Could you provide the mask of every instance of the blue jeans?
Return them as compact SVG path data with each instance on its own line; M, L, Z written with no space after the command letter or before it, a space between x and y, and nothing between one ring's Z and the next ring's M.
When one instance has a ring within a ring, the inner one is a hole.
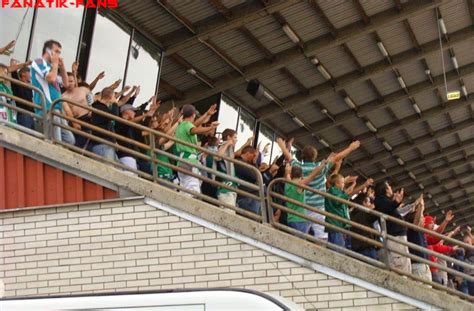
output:
M29 129L34 130L34 120L32 116L30 115L19 112L18 112L17 116L17 120L18 124Z
M116 152L114 148L108 145L104 144L99 144L92 147L92 152L105 158L106 159L116 161L118 161L118 158Z
M243 197L241 196L237 198L237 203L238 207L243 209L254 213L260 215L260 211L261 205L259 201L247 197Z
M302 233L307 233L308 230L310 225L310 222L288 222L288 226L299 231L304 232Z
M343 233L331 231L329 231L328 234L328 242L338 245L345 248L346 246L346 245Z
M370 247L362 250L358 252L363 255L373 259L378 260L377 250L373 247Z

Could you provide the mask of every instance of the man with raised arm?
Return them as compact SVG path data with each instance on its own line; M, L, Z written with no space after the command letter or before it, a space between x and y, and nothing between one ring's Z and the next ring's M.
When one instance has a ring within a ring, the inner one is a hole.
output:
M216 128L220 124L217 122L212 122L210 126L201 126L205 123L209 121L212 116L216 111L216 105L212 105L206 113L197 119L196 118L196 110L194 106L190 105L184 105L182 108L182 113L183 121L178 126L175 133L175 137L179 140L198 146L198 139L196 135L206 133ZM190 162L198 164L199 162L198 158L199 152L196 148L177 143L176 144L176 151L180 158L184 159ZM189 190L199 193L201 193L201 180L193 176L184 173L178 172L178 176L181 186ZM183 168L198 175L199 173L199 169L184 162L179 162L178 165Z
M309 183L308 186L318 191L326 192L326 180L328 175L333 167L337 162L341 161L354 151L360 147L360 141L354 141L346 148L338 153L332 154L323 168L318 176ZM316 161L318 153L316 149L312 146L305 146L302 153L302 162L294 160L289 150L291 146L287 148L281 139L276 141L286 158L292 166L299 166L302 168L304 176L308 176L315 168L320 166L324 162ZM307 205L323 210L325 209L325 198L322 196L306 190L305 199ZM327 239L327 234L323 225L312 223L308 230L312 229L314 236L321 239ZM325 222L325 216L315 212L308 212L308 216L315 218L321 222Z

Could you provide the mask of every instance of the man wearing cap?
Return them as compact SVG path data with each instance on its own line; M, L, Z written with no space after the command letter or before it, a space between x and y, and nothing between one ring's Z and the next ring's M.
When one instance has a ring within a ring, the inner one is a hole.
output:
M159 103L156 103L153 99L153 103L150 108L147 112L137 117L136 114L136 108L130 104L126 104L120 107L120 113L122 118L130 122L138 123L142 121L145 117L153 115L158 107L159 107ZM122 122L116 122L115 130L117 134L138 142L142 141L141 132L137 128L129 125ZM128 152L118 149L117 154L120 162L125 165L135 170L138 170L137 161L134 155ZM135 144L129 143L119 139L118 142L119 145L138 152L142 151Z
M16 60L12 59L10 62L10 69L12 78L16 79L28 84L31 84L31 75L29 66L32 62L27 62L22 64L18 64ZM14 95L25 100L29 102L33 102L33 94L32 89L27 88L11 82L11 88ZM34 120L32 116L26 113L18 112L17 115L17 120L18 124L23 126L32 130L34 129ZM34 114L34 107L24 104L20 102L16 102L16 106L26 110Z
M206 127L202 126L202 124L207 123L215 112L217 111L215 104L210 107L208 111L196 120L196 110L194 106L190 105L184 105L182 108L183 121L178 126L175 133L175 137L179 140L198 146L198 142L197 135L206 133L216 129L220 123L216 122L212 122L210 126ZM198 157L199 151L193 147L177 143L176 146L176 152L178 153L179 157L189 162L197 164L199 163ZM194 192L201 193L201 180L193 176L178 171L178 176L181 186ZM194 166L180 160L178 166L199 175L199 169Z

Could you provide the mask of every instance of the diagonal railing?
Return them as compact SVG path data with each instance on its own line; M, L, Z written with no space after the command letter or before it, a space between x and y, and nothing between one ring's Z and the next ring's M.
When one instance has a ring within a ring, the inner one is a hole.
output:
M318 190L281 178L273 179L266 189L260 171L254 166L181 140L161 132L124 119L115 115L66 99L59 99L53 102L51 108L62 102L85 109L91 114L97 114L147 134L149 143L143 143L104 129L82 120L63 115L59 110L50 109L46 112L44 95L39 89L9 77L1 77L10 82L39 93L43 104L38 105L9 94L0 92L0 95L36 109L43 112L41 116L9 103L0 104L15 111L28 114L43 125L43 133L37 133L14 123L2 122L7 126L23 131L111 165L121 170L127 171L163 186L184 192L196 198L224 208L230 209L241 215L262 223L268 223L278 229L292 234L381 268L390 270L430 286L461 297L470 301L474 301L472 297L450 288L391 267L388 260L388 253L392 252L406 257L415 262L426 264L473 283L474 277L470 275L440 264L397 249L390 246L389 242L405 246L427 255L441 259L465 269L474 270L474 266L467 263L409 242L402 241L387 233L387 222L391 222L412 230L433 236L469 251L474 251L472 246L438 233L365 207ZM362 241L380 250L383 255L381 261L373 259L346 248L327 242L278 222L272 218L275 209L286 213L295 215L311 223L322 225L329 229ZM323 197L327 200L334 200L377 218L382 228L380 232L371 227L346 219L287 197L275 191L274 186L279 183L290 184ZM234 206L207 195L190 190L178 184L159 178L157 170L160 165L193 177L219 188L227 189L239 195L259 202L261 207L259 214L248 211L244 206ZM156 142L160 138L193 148L202 153L224 160L251 171L258 182L254 184L181 157L158 148ZM126 166L120 162L106 159L86 149L75 146L56 138L53 134L55 128L68 130L76 135L80 135L92 142L109 146L150 163L152 170L152 174ZM307 215L306 211L314 212L332 218L360 231L359 233L336 226ZM290 203L304 208L304 214L292 209L285 204ZM209 174L211 178L183 167L182 164ZM93 135L89 130L114 139L118 143ZM177 163L175 164L159 160L158 155L165 156ZM225 181L232 181L244 187L244 189L229 186ZM69 123L79 124L81 129L73 128ZM125 143L133 147L131 149L119 143ZM217 180L213 177L219 177L222 181ZM68 121L66 125L61 119ZM369 234L377 239L368 237Z

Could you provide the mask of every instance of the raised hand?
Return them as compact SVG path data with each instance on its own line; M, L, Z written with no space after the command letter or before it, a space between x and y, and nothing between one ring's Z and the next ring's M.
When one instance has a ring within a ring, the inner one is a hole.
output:
M402 188L401 190L396 192L393 197L394 199L394 201L398 202L396 203L401 203L403 201L404 195L404 189Z
M211 123L210 127L214 129L218 127L220 123L217 121L215 121Z
M361 143L359 143L361 142L357 140L355 141L350 144L350 148L353 150L355 150L359 148Z
M371 178L370 178L366 180L364 184L365 184L366 187L371 186L374 184L374 180Z
M75 75L78 71L79 62L73 62L71 70Z
M449 210L446 214L445 218L446 219L444 220L449 222L453 220L454 218L454 214L452 210Z
M213 104L213 106L212 104L206 113L209 116L211 116L217 112L217 104Z
M12 49L13 49L17 41L13 40L10 42L5 46L1 48L0 49L0 54L4 54L8 56L9 55L12 53Z

